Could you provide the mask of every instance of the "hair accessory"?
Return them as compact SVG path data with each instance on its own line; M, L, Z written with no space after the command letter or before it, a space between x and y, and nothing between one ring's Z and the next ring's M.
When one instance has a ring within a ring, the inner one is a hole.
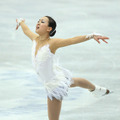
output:
M57 29L53 30L50 34L53 34L56 30Z

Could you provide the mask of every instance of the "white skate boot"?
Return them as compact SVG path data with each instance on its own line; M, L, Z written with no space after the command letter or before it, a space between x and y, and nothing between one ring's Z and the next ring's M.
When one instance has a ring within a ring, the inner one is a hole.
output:
M95 86L95 90L90 92L92 93L92 94L97 97L100 97L108 94L111 93L107 88L101 87L97 85Z

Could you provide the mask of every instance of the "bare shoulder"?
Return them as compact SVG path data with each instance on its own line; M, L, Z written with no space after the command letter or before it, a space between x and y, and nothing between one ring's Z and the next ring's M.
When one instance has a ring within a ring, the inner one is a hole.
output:
M53 44L55 49L59 49L58 48L66 46L66 43L68 43L68 40L67 39L59 38L54 38L52 39L51 40L52 45Z
M61 41L65 40L61 38L52 38L51 41L52 44L55 45L59 44L60 42Z
M60 40L65 40L62 38L52 38L53 41L58 42Z

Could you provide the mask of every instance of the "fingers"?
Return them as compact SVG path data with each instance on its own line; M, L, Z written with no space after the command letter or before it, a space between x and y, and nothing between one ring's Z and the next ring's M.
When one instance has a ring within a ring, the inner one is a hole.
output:
M108 42L104 39L110 39L108 37L104 36L95 36L94 39L100 44L99 38L100 39L104 42L108 44Z
M16 26L16 30L18 30L19 26L18 19L16 19L17 25Z
M108 37L104 36L102 37L105 39L110 39Z
M99 39L95 38L94 39L99 43L100 45L100 43Z
M104 36L103 35L101 39L104 40L102 41L108 44L108 42L104 39L110 39L108 37Z
M110 39L108 37L104 36L100 36L99 39Z
M102 39L103 41L104 42L108 44L108 42L106 40Z
M100 45L100 41L99 40L95 40L99 43Z
M17 31L19 27L19 26L17 23L16 28Z
M17 19L16 20L17 23L16 30L19 28L21 22L25 22L25 19L21 18Z
M16 25L16 31L18 29L18 25ZM17 24L18 22L18 20L16 19Z
M17 23L16 27L16 31L19 27L19 26Z
M100 45L99 37L101 36L97 37L99 36L94 36L94 40L96 40Z
M18 24L16 27L16 31L18 28Z

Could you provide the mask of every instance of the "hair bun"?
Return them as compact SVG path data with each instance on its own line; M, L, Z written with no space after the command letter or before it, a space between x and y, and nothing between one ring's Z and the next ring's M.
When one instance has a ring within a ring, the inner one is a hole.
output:
M56 22L53 18L49 16L44 16L47 17L49 19L48 24L49 27L52 27L52 31L49 32L50 37L51 36L54 36L56 32L56 26L57 26Z

